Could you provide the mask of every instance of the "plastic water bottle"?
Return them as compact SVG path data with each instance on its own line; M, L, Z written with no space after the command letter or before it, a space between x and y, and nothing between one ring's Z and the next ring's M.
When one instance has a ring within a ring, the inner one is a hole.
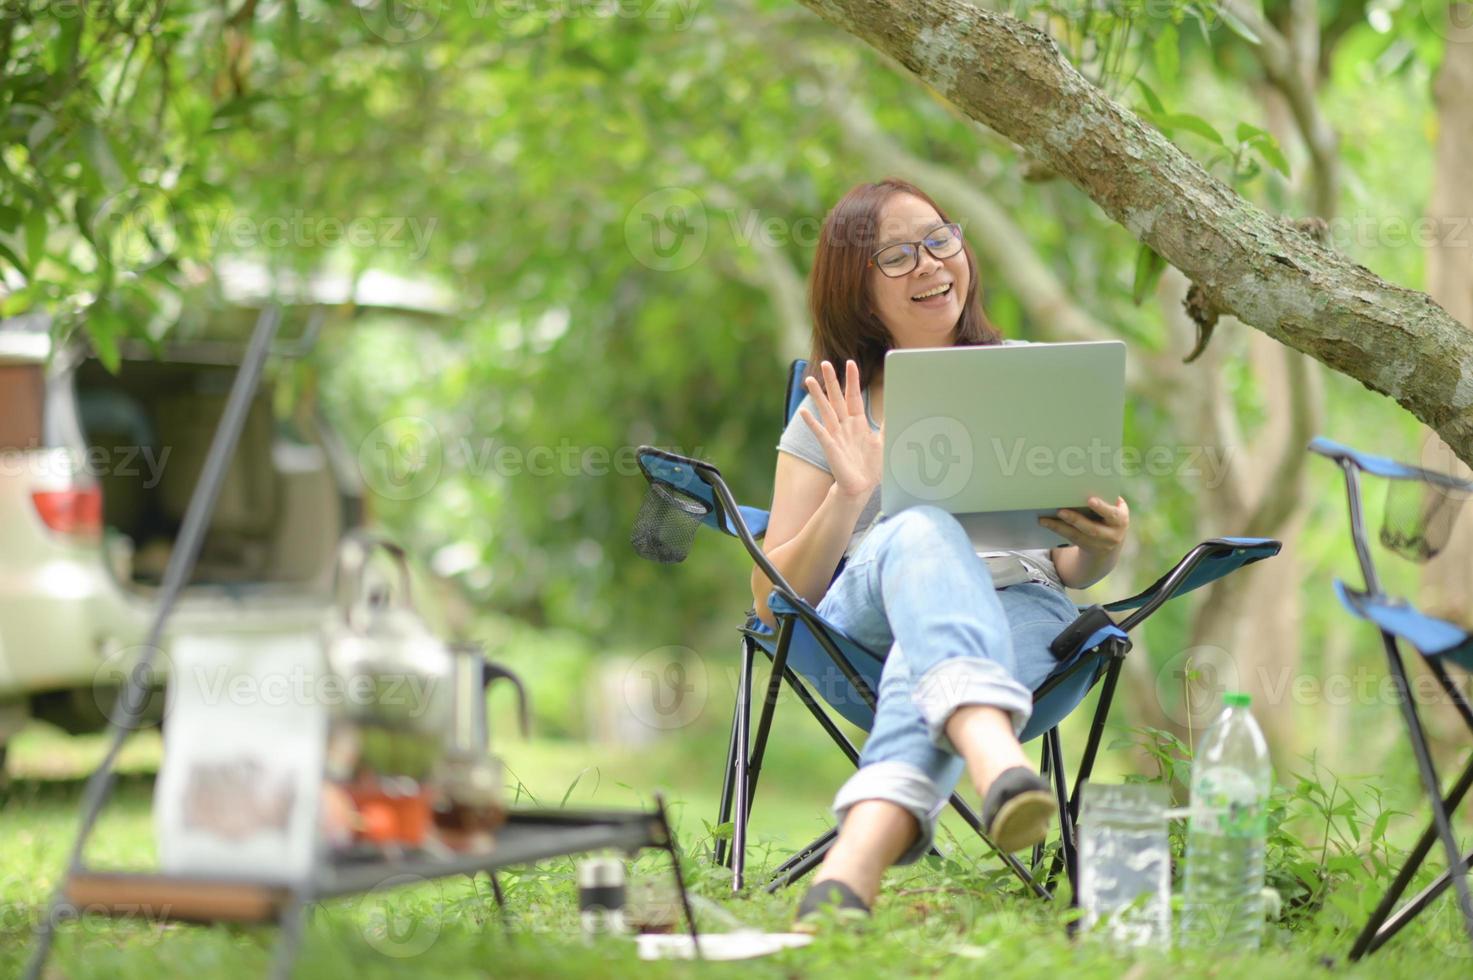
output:
M1188 826L1182 934L1183 945L1250 951L1259 948L1264 921L1263 892L1266 837L1266 804L1273 778L1265 738L1249 710L1251 696L1240 693L1224 694L1224 709L1205 732L1192 767L1190 816Z

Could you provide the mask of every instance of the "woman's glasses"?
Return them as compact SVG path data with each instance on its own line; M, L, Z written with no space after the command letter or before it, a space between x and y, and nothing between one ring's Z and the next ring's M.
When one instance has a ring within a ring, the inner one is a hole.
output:
M961 227L954 223L947 223L934 228L918 241L892 244L875 252L869 262L869 266L878 268L883 275L892 278L907 275L917 267L922 246L937 260L949 258L961 251L963 243Z

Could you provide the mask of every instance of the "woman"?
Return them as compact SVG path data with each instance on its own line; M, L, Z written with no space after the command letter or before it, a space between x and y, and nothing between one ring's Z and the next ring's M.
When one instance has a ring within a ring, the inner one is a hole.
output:
M1088 500L1098 519L1068 508L1039 522L1072 543L1049 550L976 554L957 519L936 507L913 507L877 522L882 457L884 354L891 349L1004 343L980 309L975 257L960 232L930 197L908 182L890 179L852 189L826 217L809 286L816 376L805 379L808 395L781 438L765 552L789 583L825 617L872 650L887 651L878 692L878 709L856 773L839 791L833 804L841 830L797 912L801 929L826 904L868 913L887 867L914 861L929 850L939 813L965 767L983 803L983 820L993 841L1010 852L1044 839L1058 805L1048 787L1029 764L1017 739L1031 712L1032 692L1056 665L1047 645L1077 613L1064 588L1087 588L1114 568L1130 519L1125 501ZM752 586L758 617L771 626L768 577L754 568ZM830 583L841 559L848 557L843 573Z

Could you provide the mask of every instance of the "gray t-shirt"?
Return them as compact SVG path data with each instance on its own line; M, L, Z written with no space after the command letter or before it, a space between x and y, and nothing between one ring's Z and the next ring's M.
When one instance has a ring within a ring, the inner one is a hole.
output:
M1000 588L1029 581L1041 582L1063 591L1064 587L1047 549L1013 551L977 552L986 562L996 587ZM777 449L810 463L827 473L833 474L821 444L801 416L795 412L782 434ZM844 554L848 558L875 524L880 514L881 490L877 487L861 513ZM861 395L872 431L880 428L871 415L869 392L866 388ZM817 419L821 418L810 395L806 395L800 407L805 407Z

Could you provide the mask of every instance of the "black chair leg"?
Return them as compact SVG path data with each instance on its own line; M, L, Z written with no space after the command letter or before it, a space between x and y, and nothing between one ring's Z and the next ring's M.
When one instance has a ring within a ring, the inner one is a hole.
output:
M1125 656L1130 648L1121 641L1115 641L1115 647L1103 682L1090 730L1068 802L1068 814L1072 823L1078 823L1081 787L1090 779L1100 746Z
M744 642L738 692L738 721L736 729L736 765L734 771L735 811L733 817L732 852L733 892L740 892L744 886L745 854L749 808L747 800L750 719L753 655L750 645Z
M1452 883L1451 874L1446 870L1431 884L1392 916L1392 911L1421 866L1438 836L1436 819L1430 822L1408 855L1400 872L1357 937L1348 958L1353 962L1373 953L1393 937L1408 922ZM1473 715L1465 699L1439 662L1432 660L1429 664L1473 734ZM1473 759L1470 759L1462 774L1442 801L1444 812L1453 813L1473 786Z
M749 818L755 794L776 707L787 666L787 657L793 629L792 619L784 618L780 625L775 651L771 656L771 666L755 737L748 764L747 813Z
M1433 809L1433 823L1446 855L1447 864L1466 932L1473 942L1473 898L1470 894L1468 876L1462 869L1464 863L1462 854L1453 835L1438 778L1426 741L1425 733L1411 696L1410 686L1394 638L1382 633L1392 675L1397 688L1399 703L1412 740L1414 752L1425 793Z
M741 712L740 691L733 703L732 721L716 825L719 828L731 821L737 762L738 727L740 723ZM717 866L728 866L732 854L728 837L718 837L715 847L714 859Z
M1045 883L1052 891L1061 865L1069 881L1072 894L1077 894L1077 859L1074 823L1070 812L1068 791L1064 768L1060 733L1056 726L1044 734L1045 748L1051 757L1050 768L1056 797L1059 803L1060 817L1060 845Z
M1029 869L1032 874L1036 876L1039 872L1045 849L1045 842L1041 842L1033 847L1031 854ZM1049 777L1049 771L1050 755L1045 742L1040 751L1039 775L1047 781Z

